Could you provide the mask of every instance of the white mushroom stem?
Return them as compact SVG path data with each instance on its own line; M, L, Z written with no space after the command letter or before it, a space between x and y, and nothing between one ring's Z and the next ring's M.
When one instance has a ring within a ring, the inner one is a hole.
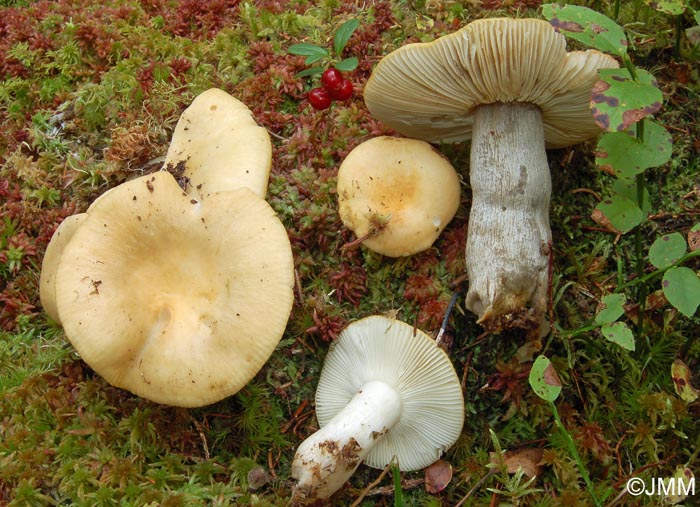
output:
M392 428L400 418L402 405L399 393L386 383L378 381L371 381L364 385L355 395L346 406L321 429L306 439L297 449L292 466L292 476L298 481L294 493L296 499L328 498L346 482L378 440Z
M549 222L549 206L551 191L550 174L546 156L543 125L540 110L536 106L523 103L495 103L480 106L476 109L472 141L470 164L470 179L473 196L466 247L466 260L469 279L469 288L466 298L466 307L479 316L479 322L498 330L504 318L523 316L523 309L535 313L535 322L542 322L547 303L548 262L551 233Z

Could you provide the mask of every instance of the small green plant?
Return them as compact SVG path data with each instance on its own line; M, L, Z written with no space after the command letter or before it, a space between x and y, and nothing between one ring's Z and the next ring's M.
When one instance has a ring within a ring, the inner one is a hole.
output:
M625 290L633 286L637 289L636 298L639 304L638 334L643 334L645 306L651 280L663 276L661 288L668 302L686 316L691 318L700 304L700 279L693 270L680 265L698 255L695 250L688 253L686 242L680 233L662 236L654 242L646 256L640 226L646 222L650 210L649 193L645 185L644 170L668 163L672 153L672 139L665 127L650 118L662 108L663 96L653 75L635 66L628 52L629 45L623 28L606 16L585 7L548 4L543 7L543 13L556 29L570 37L595 49L609 53L621 59L623 68L599 70L599 80L594 86L591 96L591 109L595 122L605 131L596 147L596 164L605 172L615 177L610 196L598 204L593 214L595 220L619 234L625 234L634 230L635 277L629 282L621 281L614 293L604 297L593 325L576 331L575 335L599 326L606 338L629 350L635 350L633 333L625 323L617 320L624 314ZM647 260L657 271L646 273Z
M588 472L579 454L574 441L571 435L564 425L554 402L560 394L562 389L562 383L551 362L546 356L540 355L533 363L529 376L529 384L538 397L548 402L550 408L556 425L564 438L572 458L576 461L580 474L584 481L594 503L598 507L603 505L595 492Z
M310 65L320 62L325 63L304 70L296 74L296 77L307 77L321 75L321 86L312 89L307 96L313 108L318 110L327 109L331 104L333 100L347 100L353 95L353 84L342 75L343 72L351 72L356 68L359 62L358 57L343 58L342 54L350 38L359 25L359 20L352 19L343 23L334 34L333 41L333 52L321 46L308 43L294 44L287 49L290 54L304 56L306 65Z

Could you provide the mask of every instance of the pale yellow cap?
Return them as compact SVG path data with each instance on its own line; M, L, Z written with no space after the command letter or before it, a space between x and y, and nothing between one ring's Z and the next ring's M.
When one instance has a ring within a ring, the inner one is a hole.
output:
M387 256L395 257L411 255L429 248L454 216L460 204L460 183L458 175L448 160L428 143L419 140L386 136L380 136L361 143L350 152L340 166L337 178L337 189L340 217L344 224L360 238L373 231L378 231L362 242L367 248Z
M272 147L268 131L256 123L252 113L246 105L223 90L212 88L198 95L180 117L173 134L166 158L164 168L187 179L186 191L200 200L212 193L230 190L243 186L247 187L259 196L265 199L272 160Z
M95 202L63 251L56 273L56 295L58 311L67 336L83 359L110 383L158 403L188 407L208 405L238 391L260 370L275 348L284 332L293 302L293 259L286 231L269 204L247 188L212 194L200 202L185 194L170 173L159 172L120 184Z

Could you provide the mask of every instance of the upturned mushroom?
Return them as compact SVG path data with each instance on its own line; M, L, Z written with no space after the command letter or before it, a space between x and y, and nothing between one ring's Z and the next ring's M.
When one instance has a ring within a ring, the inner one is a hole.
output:
M67 336L84 361L110 383L161 404L188 407L207 405L236 392L256 374L274 350L285 329L293 301L293 262L290 244L285 229L268 203L246 187L208 195L203 203L185 194L171 174L159 172L132 180L111 189L93 203L63 249L55 271L56 310Z
M266 129L258 125L248 107L237 99L220 89L212 88L199 94L181 115L176 126L166 155L165 166L172 173L182 175L187 184L183 185L189 194L200 200L212 193L235 189L241 186L246 186L259 196L265 199L271 166L272 149L269 135Z
M459 380L448 357L428 335L403 322L382 316L371 316L350 324L332 345L326 357L316 394L316 414L321 429L310 436L297 449L292 466L292 475L297 481L292 498L299 503L330 496L344 484L362 462L372 467L381 468L394 461L405 471L421 469L433 463L456 441L462 430L464 417L464 402Z
M566 52L566 39L543 20L497 18L474 21L456 32L427 43L408 44L387 55L378 63L365 87L364 99L372 115L388 126L407 136L437 143L457 142L471 139L470 174L472 197L466 251L469 285L465 306L479 316L479 322L494 332L513 326L525 327L539 333L546 329L545 320L551 235L549 216L551 182L545 148L560 148L585 141L600 132L589 111L589 98L599 69L620 66L612 57L593 50Z
M345 226L354 232L367 248L387 256L395 257L411 255L429 248L454 216L460 204L460 184L458 175L448 160L428 143L420 140L385 136L380 136L361 143L348 154L341 164L337 178L337 191L340 217Z
M87 215L86 213L79 213L65 218L54 232L44 254L40 277L40 301L45 311L55 322L60 324L60 317L57 309L56 296L55 277L59 262L64 249L77 229L83 221Z

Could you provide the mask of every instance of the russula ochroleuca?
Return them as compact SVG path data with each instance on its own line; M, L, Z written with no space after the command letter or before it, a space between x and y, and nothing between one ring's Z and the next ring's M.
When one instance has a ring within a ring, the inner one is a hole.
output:
M201 200L210 194L246 186L263 199L266 195L272 159L272 148L268 131L257 124L249 108L239 100L220 89L212 88L199 94L181 115L176 126L166 155L165 168L175 174L182 175L187 193Z
M269 204L246 187L208 195L202 203L184 193L172 175L163 171L130 180L101 195L91 206L63 249L55 271L56 310L67 336L85 362L110 383L158 403L187 407L207 405L236 392L258 372L278 343L284 331L293 304L293 259L286 231Z
M401 470L417 470L432 464L456 441L463 427L464 403L459 380L449 358L430 336L403 322L382 316L370 316L350 324L332 345L326 357L316 393L316 414L321 429L306 439L297 449L292 466L292 475L297 481L293 496L298 501L329 497L342 486L362 462L372 467L383 468L392 461L397 462Z
M548 269L551 241L549 214L551 183L545 148L560 148L587 140L600 132L589 110L590 95L599 69L618 67L618 62L610 56L593 50L566 52L566 39L544 20L495 18L474 21L458 31L427 43L407 44L386 56L378 63L364 89L365 103L373 116L406 136L433 142L456 142L471 139L470 177L472 196L466 251L469 286L465 305L479 316L479 322L493 331L521 324L539 333L543 331L547 303Z
M361 143L352 150L342 162L338 172L337 189L340 217L344 224L356 234L367 248L387 256L396 257L411 255L427 249L431 246L456 213L460 202L460 183L458 175L448 160L428 143L419 140L386 136L380 136Z

